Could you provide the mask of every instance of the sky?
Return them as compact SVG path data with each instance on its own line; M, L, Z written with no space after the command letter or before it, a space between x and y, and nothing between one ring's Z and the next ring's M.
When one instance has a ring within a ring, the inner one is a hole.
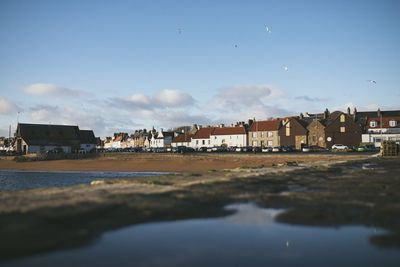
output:
M156 127L166 129L181 125L231 123L256 118L257 120L323 111L327 108L332 111L356 107L360 110L387 110L400 109L400 1L378 0L317 0L236 1L232 0L195 1L159 0L136 1L20 0L0 0L0 136L8 136L9 125L15 130L17 122L79 125L80 129L93 129L97 137L111 136L115 132L131 132L136 129Z

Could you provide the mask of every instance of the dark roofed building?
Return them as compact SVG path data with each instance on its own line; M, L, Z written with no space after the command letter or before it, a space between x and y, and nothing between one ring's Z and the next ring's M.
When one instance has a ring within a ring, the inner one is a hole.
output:
M14 146L17 153L23 154L44 152L56 149L62 149L65 153L69 153L77 151L80 149L81 139L80 131L78 126L62 125L34 124L19 123L15 135L15 141ZM90 134L86 132L82 134L86 140L91 139ZM93 132L91 131L94 136Z
M335 144L342 144L348 146L358 146L361 142L361 138L362 130L360 126L355 122L353 117L350 115L340 111L336 111L332 113L326 110L325 115L323 119L315 119L309 124L307 128L309 132L308 139L308 144L313 146L317 146L327 148L331 148Z
M97 141L93 131L91 130L79 130L80 149L85 151L86 152L90 152L95 150L98 142Z
M282 127L280 127L279 131L280 146L294 146L297 150L301 149L303 145L306 145L308 141L308 137L307 122L297 117L289 117L282 120Z

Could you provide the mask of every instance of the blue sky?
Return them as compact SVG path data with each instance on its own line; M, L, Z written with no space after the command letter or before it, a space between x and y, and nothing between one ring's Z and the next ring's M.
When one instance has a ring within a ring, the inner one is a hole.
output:
M150 126L167 128L184 124L232 123L254 117L262 119L323 110L327 107L332 110L355 106L359 109L400 109L400 1L297 1L293 0L261 1L78 1L0 0L0 135L7 135L9 123L15 128L18 112L20 122L77 124L84 128L93 128L96 134L102 136L110 135L115 131L127 131Z

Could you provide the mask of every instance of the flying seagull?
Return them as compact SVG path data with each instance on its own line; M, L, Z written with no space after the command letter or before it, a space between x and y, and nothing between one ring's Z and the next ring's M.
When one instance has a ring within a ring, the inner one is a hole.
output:
M235 44L235 48L238 48L238 46L239 45Z
M374 80L367 80L368 82L376 84L377 82Z
M265 28L268 33L269 33L273 32L271 30L267 25Z
M283 69L286 71L288 71L288 66L287 65L283 65Z

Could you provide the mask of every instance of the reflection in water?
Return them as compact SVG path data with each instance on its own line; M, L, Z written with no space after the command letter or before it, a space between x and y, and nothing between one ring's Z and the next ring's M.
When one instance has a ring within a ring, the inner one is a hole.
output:
M136 225L104 234L98 242L87 247L68 251L50 253L21 260L6 262L5 266L300 266L357 266L398 266L400 255L397 250L389 250L379 249L371 245L368 241L368 237L375 232L379 234L386 233L383 230L358 226L335 228L306 227L278 224L273 219L282 211L269 209L262 209L252 204L227 205L226 209L237 212L224 218L208 219L197 219Z
M79 172L71 171L54 171L50 172L46 171L28 171L6 170L0 170L0 191L12 191L36 188L59 187L81 184L90 184L91 181L96 180L103 180L129 177L152 176L166 174L159 172L115 172L93 171L84 172L80 171Z

